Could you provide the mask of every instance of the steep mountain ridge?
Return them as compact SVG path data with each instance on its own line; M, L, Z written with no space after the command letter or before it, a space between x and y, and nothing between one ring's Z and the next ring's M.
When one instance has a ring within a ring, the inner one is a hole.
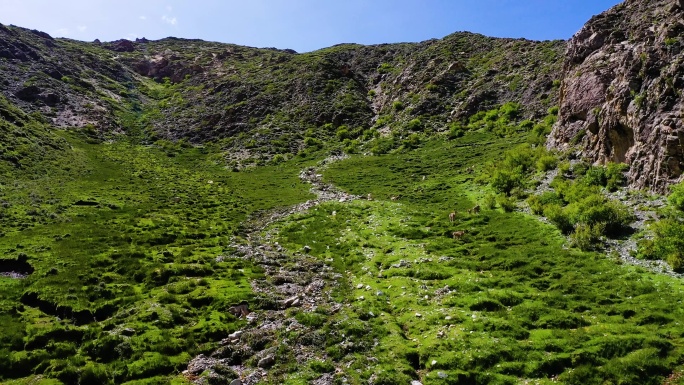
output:
M0 92L12 103L27 112L39 112L55 127L86 127L98 136L112 138L125 133L151 139L185 139L197 143L227 138L226 148L250 157L268 157L278 153L298 153L307 135L327 140L333 138L338 127L347 125L354 136L369 128L404 136L407 122L419 118L421 129L428 132L445 130L451 120L465 120L472 114L509 102L521 103L524 117L540 117L557 102L555 89L564 41L535 42L521 39L501 39L463 32L426 42L367 46L347 44L302 54L290 50L262 49L185 39L170 38L154 41L79 42L67 39L54 39L45 33L3 25L0 29Z
M681 118L684 105L681 90L684 86L684 56L681 37L684 30L684 5L681 1L665 0L651 1L627 0L602 14L594 17L569 41L562 76L563 80L560 90L559 120L549 140L549 146L562 149L578 145L583 155L597 162L625 162L630 164L630 185L635 188L645 188L663 191L670 184L678 180L684 169L684 129Z

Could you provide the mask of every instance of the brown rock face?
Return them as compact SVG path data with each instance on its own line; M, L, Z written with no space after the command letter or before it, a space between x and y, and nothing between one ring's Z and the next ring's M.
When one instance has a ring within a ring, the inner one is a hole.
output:
M668 185L679 180L684 168L684 123L682 119L684 78L684 6L680 0L628 0L608 11L591 19L570 41L566 53L559 102L559 120L549 139L548 146L564 150L578 144L585 155L597 163L622 162L630 165L629 184L633 187L665 191Z

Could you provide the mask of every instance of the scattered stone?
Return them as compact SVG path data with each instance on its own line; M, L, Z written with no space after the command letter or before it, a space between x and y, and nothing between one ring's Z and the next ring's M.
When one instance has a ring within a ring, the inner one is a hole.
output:
M442 379L446 378L448 377L447 373L443 372L441 372L441 371L437 373L437 376Z
M422 314L420 313L415 313L415 315L417 318L421 318L422 316Z
M259 360L257 366L261 368L268 368L272 367L275 363L275 358L273 355L269 355Z
M231 333L228 337L231 341L239 340L241 336L242 336L244 332L242 331L237 331L233 333Z
M414 380L412 382L411 380L411 385L423 385L420 381Z
M437 364L437 361L436 360L432 360L431 365L433 366Z
M243 384L241 380L240 379L236 379L232 381L229 385L241 385Z
M286 308L299 306L301 303L299 296L294 296L284 300L284 305Z

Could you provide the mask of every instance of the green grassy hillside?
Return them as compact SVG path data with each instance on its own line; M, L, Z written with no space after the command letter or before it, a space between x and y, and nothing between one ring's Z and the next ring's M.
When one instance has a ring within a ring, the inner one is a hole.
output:
M491 38L464 32L420 43L367 46L346 44L307 53L171 38L155 41L80 42L0 24L0 384L384 384L675 384L684 377L682 315L684 255L681 251L684 186L675 187L667 207L662 198L625 190L625 166L589 164L573 151L551 152L544 145L558 114L562 42Z

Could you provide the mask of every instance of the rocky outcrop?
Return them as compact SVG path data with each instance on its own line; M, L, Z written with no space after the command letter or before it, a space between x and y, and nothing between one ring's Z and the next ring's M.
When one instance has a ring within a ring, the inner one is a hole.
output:
M568 42L559 99L559 119L549 139L548 146L564 150L578 145L583 155L598 163L623 162L630 165L629 182L631 187L665 191L668 185L679 180L684 170L684 122L682 118L684 102L680 92L684 86L684 6L680 0L627 0L602 14L594 17Z

